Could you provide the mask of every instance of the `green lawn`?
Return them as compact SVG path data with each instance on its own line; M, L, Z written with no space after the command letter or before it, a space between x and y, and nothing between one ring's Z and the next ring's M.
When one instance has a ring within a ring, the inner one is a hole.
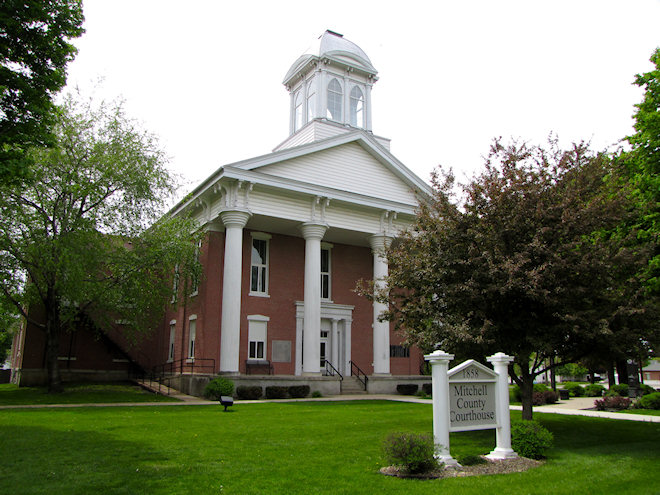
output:
M21 387L11 384L0 384L0 405L39 404L75 404L98 403L147 402L159 402L178 401L176 399L151 393L133 384L65 384L65 392L58 394L47 394L44 387Z
M660 487L654 478L660 458L660 424L543 414L535 416L555 434L556 444L544 466L521 474L425 481L403 480L379 475L381 441L392 431L432 432L432 405L377 401L353 401L349 402L323 402L236 404L231 412L223 414L221 406L75 408L71 409L28 409L0 411L0 450L5 455L0 467L0 493L29 494L254 494L329 493L336 494L439 493L487 495L493 493L520 494L658 494ZM494 431L452 433L452 455L486 453L494 447Z

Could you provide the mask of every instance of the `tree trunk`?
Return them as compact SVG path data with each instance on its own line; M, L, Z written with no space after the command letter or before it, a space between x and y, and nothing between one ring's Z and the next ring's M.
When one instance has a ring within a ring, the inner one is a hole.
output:
M551 387L554 392L557 392L556 378L555 371L555 366L554 368L555 361L554 356L550 358L550 362L551 366L550 373Z
M628 365L626 359L620 360L616 362L616 368L618 375L618 384L628 384L628 378L629 380L628 371Z
M610 361L607 367L608 383L608 388L612 388L615 384L615 373L614 362Z
M59 368L58 357L59 351L60 323L59 306L58 302L54 296L49 295L46 307L46 356L47 378L47 387L48 393L59 393L63 391L62 382Z
M521 390L522 414L522 420L532 420L533 412L533 394L534 376L529 373L529 363L524 363L527 365L520 365L521 370L520 381L519 385Z

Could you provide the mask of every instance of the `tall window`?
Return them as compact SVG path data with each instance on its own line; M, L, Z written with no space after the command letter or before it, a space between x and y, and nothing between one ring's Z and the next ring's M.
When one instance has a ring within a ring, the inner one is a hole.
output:
M313 120L316 115L316 106L315 101L316 103L316 97L314 81L313 80L308 83L307 88L307 122Z
M295 94L294 101L294 131L296 131L302 127L303 113L303 98L300 90Z
M362 92L358 86L354 86L350 94L350 125L358 127L363 127L364 99Z
M332 120L340 122L342 121L342 98L343 94L341 86L337 79L332 79L328 85L327 100L327 117Z
M269 321L268 317L260 315L248 315L248 359L267 359L266 354L267 321Z
M329 248L321 248L321 299L330 299L331 291L331 279L330 264L331 260L330 253L331 252Z
M174 359L174 355L175 349L174 347L175 343L175 339L176 331L175 329L176 323L175 319L170 322L170 333L168 353L168 362L172 362Z
M250 293L254 295L266 295L268 292L268 251L270 235L257 233L252 233L251 268L251 280Z
M188 355L188 359L195 359L195 351L196 329L196 317L191 316L189 323L189 332Z
M191 280L191 296L194 296L198 294L200 279L200 274L194 274ZM195 263L199 263L200 259L202 244L201 239L196 246L195 257Z

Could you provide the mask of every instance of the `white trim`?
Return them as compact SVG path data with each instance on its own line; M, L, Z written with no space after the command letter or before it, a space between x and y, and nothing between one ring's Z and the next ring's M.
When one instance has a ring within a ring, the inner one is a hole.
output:
M249 232L252 238L250 246L250 260L249 283L249 288L248 295L260 297L269 297L269 287L270 255L270 240L273 235L261 232ZM264 263L258 265L252 264L252 251L254 248L254 241L257 240L262 241L266 243L265 255L265 259ZM264 288L264 290L253 290L252 285L252 271L254 266L258 267L257 288L260 288L259 280L262 268L265 268L264 273L262 277L266 280L262 280Z
M252 315L248 315L247 318L248 321L256 321L269 322L270 320L271 319L267 316L258 314L254 314Z
M191 320L195 320L197 319L197 315L195 314L192 315L188 317L190 318L187 319Z
M174 320L170 320L169 324L172 325L176 325L176 319L172 319Z

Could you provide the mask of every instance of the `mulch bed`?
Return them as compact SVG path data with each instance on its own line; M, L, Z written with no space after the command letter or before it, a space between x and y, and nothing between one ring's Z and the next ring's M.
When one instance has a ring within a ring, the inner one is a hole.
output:
M492 460L485 457L481 456L487 463L470 466L464 466L456 468L451 467L443 468L431 472L418 474L411 474L406 472L401 468L397 466L390 466L381 468L380 473L386 475L404 478L421 479L431 479L488 475L497 474L505 474L525 471L543 465L543 461L534 460L522 457L512 459L498 460Z

